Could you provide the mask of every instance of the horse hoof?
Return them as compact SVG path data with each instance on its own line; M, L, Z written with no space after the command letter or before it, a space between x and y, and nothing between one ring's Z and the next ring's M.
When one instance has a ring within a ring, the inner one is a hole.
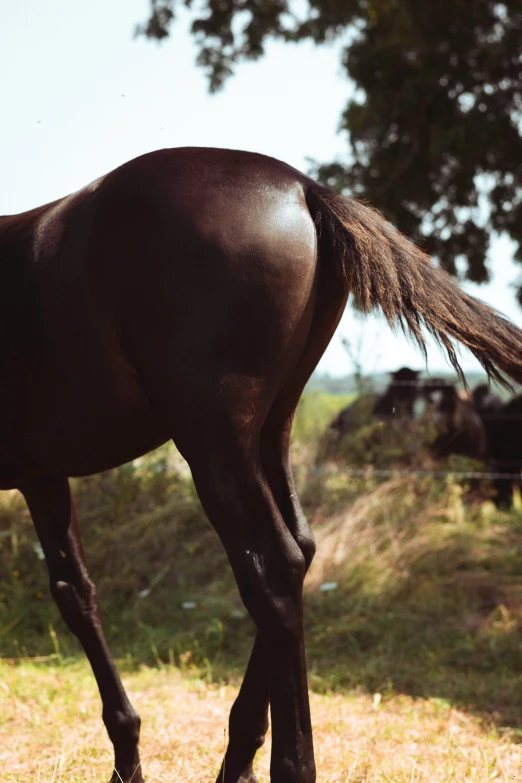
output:
M243 775L239 778L238 783L258 783L258 780L256 776L253 771L251 771L245 775Z
M144 779L140 768L133 771L125 774L119 773L115 770L112 775L109 783L144 783Z

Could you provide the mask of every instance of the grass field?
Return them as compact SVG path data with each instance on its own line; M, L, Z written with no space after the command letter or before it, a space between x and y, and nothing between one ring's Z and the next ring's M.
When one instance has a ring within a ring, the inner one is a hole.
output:
M400 476L384 481L367 476L348 477L331 471L353 461L364 466L377 442L379 465L418 466L416 435L404 431L400 449L387 443L383 432L365 428L355 443L348 442L317 464L318 444L326 425L344 401L319 392L305 398L296 423L293 450L302 499L318 539L318 552L305 586L308 661L320 782L383 783L522 780L522 511L520 499L509 512L498 511L488 498L488 488L445 478ZM253 626L243 612L222 548L200 509L187 469L173 448L164 448L142 460L102 475L76 482L74 487L89 565L103 605L105 632L143 721L143 757L149 781L213 781L224 749L227 713L245 666L253 638ZM111 757L94 682L77 644L65 628L49 595L45 568L26 509L16 493L0 493L0 720L2 781L30 783L97 783L109 778ZM262 780L268 781L268 755L266 747L258 759Z
M517 781L522 767L522 746L514 743L510 734L454 708L445 699L415 699L405 696L312 694L312 708L320 783L484 783L488 781ZM5 783L99 783L108 777L112 761L111 748L101 725L98 696L86 664L47 664L1 664L0 679L4 693L0 721L3 742L0 751L0 763ZM230 685L215 685L168 666L150 668L143 665L138 671L125 675L126 685L142 717L142 763L149 783L210 783L217 775L226 739L227 715L237 689ZM258 755L257 768L261 783L269 781L269 740Z

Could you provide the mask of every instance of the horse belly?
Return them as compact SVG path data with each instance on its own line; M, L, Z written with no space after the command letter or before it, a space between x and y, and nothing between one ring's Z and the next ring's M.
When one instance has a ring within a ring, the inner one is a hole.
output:
M115 467L147 453L168 440L169 436L158 421L137 381L126 377L124 385L120 377L120 384L114 382L108 387L104 384L78 389L75 394L65 386L54 398L52 408L44 416L40 405L28 419L29 424L21 440L23 452L31 463L41 465L46 471L69 476L79 476L92 474Z

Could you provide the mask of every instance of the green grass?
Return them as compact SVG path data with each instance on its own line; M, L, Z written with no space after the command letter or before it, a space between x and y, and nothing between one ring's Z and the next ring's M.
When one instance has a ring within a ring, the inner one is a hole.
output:
M297 451L302 451L304 446L316 443L322 437L328 426L341 409L353 402L355 398L354 394L333 395L322 391L309 391L304 394L300 402L296 415L293 428L293 443Z

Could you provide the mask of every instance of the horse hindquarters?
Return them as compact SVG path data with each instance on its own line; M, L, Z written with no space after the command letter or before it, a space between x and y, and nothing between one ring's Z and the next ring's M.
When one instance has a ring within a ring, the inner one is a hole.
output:
M224 767L224 783L237 783L238 777L251 775L251 760L266 731L266 706L270 700L273 726L272 773L273 783L312 783L315 777L307 688L302 615L302 587L305 570L313 553L313 540L296 498L288 457L289 426L301 392L335 329L347 297L342 286L324 281L316 268L315 229L299 188L274 203L272 192L265 211L256 202L248 222L234 225L236 245L232 254L223 225L209 242L208 232L179 237L165 224L155 234L172 238L150 262L168 272L144 277L140 290L148 304L141 320L126 339L133 347L133 361L154 412L168 429L191 468L200 499L229 556L243 600L257 627L258 636L242 693L231 715L230 745ZM171 259L172 248L182 246L188 257ZM286 220L275 221L278 210ZM164 282L160 288L153 287L158 279Z
M331 337L345 305L345 295L340 296L338 289L329 291L320 275L319 284L320 302L315 306L308 339L302 355L290 378L275 400L263 425L260 436L260 450L261 466L274 501L287 529L298 546L304 559L304 567L306 572L313 559L316 547L313 533L306 519L297 494L290 458L290 437L293 418L303 389ZM251 656L239 694L231 710L229 725L229 742L225 758L216 783L229 780L235 782L240 771L244 771L239 782L255 783L256 779L252 770L252 764L256 751L263 743L268 724L267 713L269 705L269 680L267 676L262 636L258 631Z

